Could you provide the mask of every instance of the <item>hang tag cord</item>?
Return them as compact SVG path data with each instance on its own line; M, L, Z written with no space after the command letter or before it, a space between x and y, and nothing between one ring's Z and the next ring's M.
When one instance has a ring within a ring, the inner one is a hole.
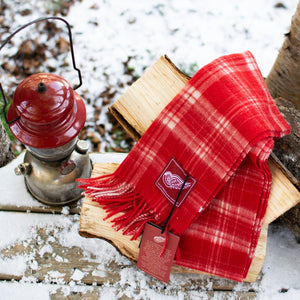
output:
M168 223L172 215L178 201L183 190L186 183L188 179L189 175L186 175L186 176L178 194L175 201L169 214L164 225L163 225L161 233L163 234L166 229Z

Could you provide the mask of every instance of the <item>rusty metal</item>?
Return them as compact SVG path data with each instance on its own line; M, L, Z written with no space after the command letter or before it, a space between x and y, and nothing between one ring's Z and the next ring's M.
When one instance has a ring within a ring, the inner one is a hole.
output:
M85 141L75 139L64 147L59 147L51 149L34 149L30 148L26 151L23 163L18 166L15 170L16 175L23 175L25 179L25 183L28 190L36 199L45 204L59 206L70 204L81 198L82 191L77 187L78 183L76 181L77 178L88 178L91 174L92 167L88 152L88 143ZM56 158L60 156L60 160Z

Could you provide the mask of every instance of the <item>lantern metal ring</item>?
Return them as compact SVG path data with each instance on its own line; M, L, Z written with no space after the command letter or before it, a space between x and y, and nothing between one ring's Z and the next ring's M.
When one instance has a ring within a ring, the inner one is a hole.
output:
M73 87L74 91L82 85L82 78L80 69L76 67L73 45L71 28L68 22L64 19L60 17L44 17L32 21L24 25L19 28L14 32L8 36L4 42L0 45L0 52L4 46L19 32L29 26L46 20L59 20L65 23L68 29L69 40L70 44L70 48L72 60L73 68L77 71L79 80L79 84L74 88ZM3 113L5 120L7 124L11 124L19 119L20 117L10 121L8 121L6 114L6 108L8 104L8 102L5 96L1 83L0 84L0 92L1 92L4 103L3 109Z

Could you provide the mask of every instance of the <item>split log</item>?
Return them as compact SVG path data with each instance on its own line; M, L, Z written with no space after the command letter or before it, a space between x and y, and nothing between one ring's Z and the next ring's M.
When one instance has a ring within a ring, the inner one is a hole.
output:
M190 78L178 69L167 56L163 56L138 80L109 108L110 112L128 133L132 137L136 140L140 138L162 110L178 93L184 86Z
M131 136L137 139L143 134L165 106L169 103L185 84L189 78L177 69L168 58L163 56L113 104L110 108L111 112ZM273 221L292 207L300 202L300 193L272 160L268 162L273 176L273 180L269 203L258 245L256 249L255 256L245 281L252 282L256 280L263 264L266 250L267 232L268 224ZM96 203L87 198L83 201L81 213L79 233L84 236L90 236L103 238L115 245L117 249L131 260L136 261L138 252L138 241L130 241L130 237L123 236L121 232L116 232L111 226L110 221L102 221L106 215L103 209ZM93 176L105 173L110 173L118 166L106 164L95 164L93 174ZM196 271L185 268L174 266L172 272L183 272L201 273Z
M266 80L266 83L271 95L274 99L280 97L287 99L293 102L296 107L300 110L300 73L299 75L300 65L300 1L299 3L296 12L292 20L289 32L287 34L281 49L280 50L276 60Z

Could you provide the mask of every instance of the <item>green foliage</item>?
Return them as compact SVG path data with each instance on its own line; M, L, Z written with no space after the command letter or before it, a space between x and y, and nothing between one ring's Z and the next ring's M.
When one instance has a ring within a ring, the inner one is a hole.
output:
M9 128L8 124L6 123L5 118L3 114L3 110L4 104L1 93L0 96L0 118L3 125L11 141L14 141L15 139ZM9 104L6 108L6 113L7 115L7 111L9 107Z
M190 65L184 65L180 66L180 69L186 74L191 77L199 70L199 67L197 63L195 62L193 63L188 64Z
M127 153L131 150L132 146L130 142L129 140L128 142L128 135L125 131L125 130L121 128L116 130L115 130L111 137L112 137L113 143L115 145L110 144L107 148L106 151L109 152L120 152Z
M45 1L44 6L48 14L56 15L57 14L61 14L64 16L66 16L70 7L76 0L67 0L69 1L63 0L54 0L50 1Z
M45 4L45 6L46 10L52 13L53 13L57 12L61 10L63 6L64 0L54 0L52 1L47 1Z

